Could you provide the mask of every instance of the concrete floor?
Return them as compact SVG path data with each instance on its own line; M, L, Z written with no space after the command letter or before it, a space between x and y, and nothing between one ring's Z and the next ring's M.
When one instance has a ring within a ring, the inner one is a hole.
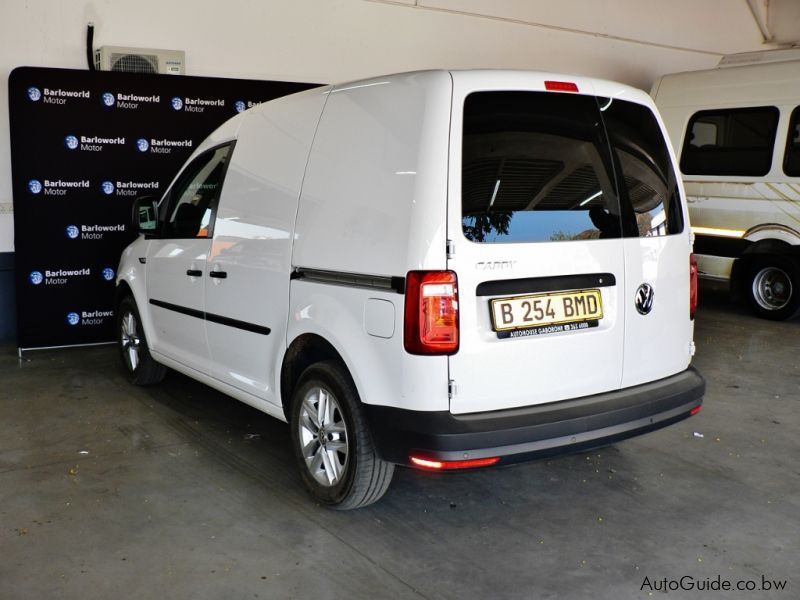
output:
M710 597L800 598L800 582L796 574L800 552L800 322L772 323L755 319L718 292L706 289L697 324L697 365L709 380L705 408L698 416L661 431L596 452L499 469L440 476L400 469L385 499L369 508L343 514L314 505L307 497L292 464L287 426L174 372L157 388L136 388L124 382L113 347L34 352L19 364L12 347L0 352L0 598L343 598L567 598L619 599L649 597L644 582L683 577L739 580L790 579L785 592L717 594ZM698 598L698 592L671 592L669 598Z

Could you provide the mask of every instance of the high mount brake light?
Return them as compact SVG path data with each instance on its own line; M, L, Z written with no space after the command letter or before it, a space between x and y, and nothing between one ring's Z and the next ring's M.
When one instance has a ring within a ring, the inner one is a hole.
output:
M457 353L459 342L458 290L456 274L451 271L412 271L407 274L406 283L404 332L404 347L408 353L423 355L447 355Z
M579 92L578 86L574 82L552 81L545 81L545 89L549 91L574 92Z

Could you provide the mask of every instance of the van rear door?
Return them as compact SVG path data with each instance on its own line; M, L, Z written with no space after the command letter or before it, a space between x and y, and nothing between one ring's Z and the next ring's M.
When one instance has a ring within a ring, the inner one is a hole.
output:
M666 377L686 369L690 361L693 327L689 312L689 258L690 248L689 229L685 222L681 185L665 135L650 105L617 99L603 103L602 115L610 143L622 206L628 206L636 223L636 235L626 235L624 242L626 270L624 294L625 307L625 336L622 387L627 387Z
M452 413L461 414L539 404L619 389L622 380L625 315L625 258L622 241L624 228L609 145L598 102L586 81L577 80L576 91L546 91L543 80L531 81L528 74L506 80L478 81L463 73L454 76L448 209L449 268L457 273L459 295L460 349L449 358Z

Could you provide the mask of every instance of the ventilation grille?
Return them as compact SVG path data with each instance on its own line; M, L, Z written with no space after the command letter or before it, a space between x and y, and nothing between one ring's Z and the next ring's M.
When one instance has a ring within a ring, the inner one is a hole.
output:
M153 55L123 54L113 53L110 59L111 71L142 73L158 73L158 57Z

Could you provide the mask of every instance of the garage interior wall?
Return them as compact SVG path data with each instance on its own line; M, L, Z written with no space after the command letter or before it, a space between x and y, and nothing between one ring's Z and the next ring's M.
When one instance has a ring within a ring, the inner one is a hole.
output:
M394 72L428 68L512 68L570 72L617 80L648 90L654 79L663 73L714 67L722 54L767 49L751 0L604 0L574 0L560 3L523 0L230 0L222 2L143 0L131 1L27 0L23 2L4 2L0 11L0 69L6 81L11 70L19 65L86 69L85 38L87 21L95 23L95 44L185 50L187 75L194 75L320 82L335 82ZM0 340L13 337L13 223L8 119L0 118ZM8 114L7 84L0 86L0 113Z

